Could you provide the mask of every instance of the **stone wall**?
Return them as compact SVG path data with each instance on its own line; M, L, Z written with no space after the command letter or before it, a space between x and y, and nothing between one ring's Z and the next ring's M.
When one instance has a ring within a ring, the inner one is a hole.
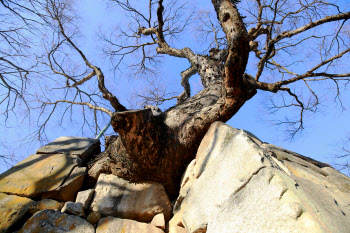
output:
M252 134L242 130L235 129L220 122L215 122L204 137L197 153L196 159L189 164L183 176L179 195L176 200L170 200L163 186L155 182L129 182L113 174L113 157L118 156L118 140L107 141L113 149L100 153L99 140L83 138L62 137L39 149L36 154L30 156L0 176L0 232L127 232L169 232L173 233L198 232L218 233L245 232L350 232L350 179L328 165L261 141Z

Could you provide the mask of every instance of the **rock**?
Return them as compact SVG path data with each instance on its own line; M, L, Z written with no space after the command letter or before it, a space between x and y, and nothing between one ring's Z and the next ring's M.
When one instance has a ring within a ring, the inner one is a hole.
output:
M114 232L132 233L144 232L151 233L165 233L162 230L152 225L135 221L134 220L122 219L110 217L105 217L107 218L103 218L99 221L98 226L96 230L96 233L116 233Z
M186 187L187 192L182 192L182 201L178 203L176 214L169 224L171 228L183 223L188 232L226 233L243 232L347 232L350 227L350 197L348 187L350 179L327 165L285 150L263 143L255 137L245 131L234 129L222 123L216 122L211 127L199 147L195 164L189 167L186 177L192 179L190 187Z
M195 159L191 161L186 170L181 180L180 188L180 192L178 197L174 205L173 209L173 213L174 215L178 212L184 198L187 194L188 190L189 190L193 183L196 179L194 172L194 170L196 163L196 159Z
M27 197L35 197L39 196L43 193L61 188L61 184L67 179L75 167L81 164L81 159L75 155L57 154L47 155L41 154L33 154L14 166L4 173L0 175L0 192Z
M178 226L172 226L169 228L169 232L167 233L188 233L188 232L185 228Z
M90 213L87 218L87 221L94 225L101 219L101 214L98 212L94 211Z
M85 217L84 208L82 203L66 202L64 205L64 206L60 212L70 214L82 217Z
M90 207L91 210L100 212L102 216L113 216L123 218L132 219L143 222L150 222L155 215L159 213L164 213L165 219L169 220L171 216L171 208L169 199L163 186L159 183L154 182L132 183L113 175L101 174L95 188L95 196Z
M77 216L64 214L58 211L50 210L45 210L38 212L27 221L22 228L18 233L35 233L39 232L44 233L59 232L82 233L82 232L87 233L95 233L95 230L93 226L85 220Z
M37 202L30 208L29 212L32 216L33 215L37 212L40 211L47 209L58 210L60 211L62 209L63 205L63 204L54 200L50 199L44 199Z
M39 154L58 154L58 153L62 154L78 155L83 161L84 163L91 155L95 155L99 153L100 153L100 142L98 139L78 137L61 137L57 139L38 149L36 153Z
M58 187L48 192L46 192L42 194L42 198L47 199L53 199L66 202L69 201L74 201L76 198L77 193L80 189L82 186L86 172L86 167L75 167L66 180L63 185L61 185Z
M0 233L12 232L13 230L17 230L16 227L20 226L22 221L25 221L26 215L27 214L29 210L35 202L28 198L15 196L16 195L8 195L1 193L0 194Z
M90 204L92 200L94 192L94 189L90 189L88 190L83 191L79 192L78 192L75 203L82 203L82 204L84 207L84 209L89 209Z
M171 219L168 224L170 228L173 227L180 227L184 228L183 219L182 221L183 213L186 208L185 204L184 204L182 205L181 206L180 212L179 210Z
M151 225L155 225L154 226L159 228L163 230L165 230L165 223L164 214L162 213L155 215L151 222Z

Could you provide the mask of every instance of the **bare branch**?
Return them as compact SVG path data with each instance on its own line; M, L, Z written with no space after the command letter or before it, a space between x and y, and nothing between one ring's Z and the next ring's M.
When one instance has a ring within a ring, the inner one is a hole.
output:
M87 106L91 109L99 111L106 113L110 116L112 116L113 112L105 108L93 105L91 103L85 102L77 102L66 100L57 100L59 101L51 102L41 102L45 105L57 105L59 103L67 103L77 105L83 105Z

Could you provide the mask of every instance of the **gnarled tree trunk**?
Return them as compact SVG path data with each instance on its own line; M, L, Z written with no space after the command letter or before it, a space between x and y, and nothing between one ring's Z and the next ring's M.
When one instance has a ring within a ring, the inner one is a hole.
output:
M163 183L170 196L176 195L182 174L187 164L194 158L200 142L210 125L215 121L227 121L241 108L243 104L255 94L256 90L249 85L250 81L245 79L244 73L248 59L249 49L249 43L248 34L234 2L230 0L212 0L219 19L226 34L228 43L228 49L225 53L224 60L195 54L188 47L181 50L170 48L165 42L156 49L160 53L177 53L179 57L187 58L200 76L205 89L193 97L182 102L159 115L154 115L150 109L134 111L115 112L112 117L112 125L115 131L119 134L126 151L123 155L119 155L122 169L119 175L133 181L148 180L157 181Z

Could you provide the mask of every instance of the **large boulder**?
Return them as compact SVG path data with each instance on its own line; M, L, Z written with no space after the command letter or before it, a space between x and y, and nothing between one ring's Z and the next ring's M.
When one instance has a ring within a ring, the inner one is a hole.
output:
M28 198L15 196L13 195L8 195L1 193L0 194L0 233L12 232L17 226L21 224L21 222L27 220L23 218L25 218L29 210L35 203L35 202Z
M154 182L133 183L125 180L114 175L101 174L95 188L95 195L90 207L91 211L96 211L100 212L102 216L113 216L123 218L132 219L143 222L150 222L155 215L159 213L164 213L165 219L169 220L171 216L171 207L169 199L165 190L162 184Z
M327 165L289 151L264 143L248 132L232 128L220 122L216 122L212 125L200 146L195 160L189 167L182 180L182 188L186 191L181 191L174 210L175 215L170 227L176 227L184 225L188 232L228 233L239 232L347 232L350 228L350 179Z
M152 225L135 221L134 220L122 219L110 217L105 217L107 218L103 218L99 221L98 226L96 230L96 233L113 233L117 232L130 233L141 233L145 232L150 233L165 233L162 230Z
M38 212L29 219L18 233L38 233L36 232L47 233L55 232L59 233L63 232L78 233L95 233L95 228L90 223L83 219L77 216L70 215L62 213L58 211L50 210L45 210Z

